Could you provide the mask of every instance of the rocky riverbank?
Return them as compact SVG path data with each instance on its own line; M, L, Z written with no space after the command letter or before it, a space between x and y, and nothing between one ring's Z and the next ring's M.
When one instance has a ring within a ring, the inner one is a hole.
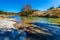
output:
M14 18L2 17L0 17L0 28L16 28L20 27L21 23L17 23L17 20Z

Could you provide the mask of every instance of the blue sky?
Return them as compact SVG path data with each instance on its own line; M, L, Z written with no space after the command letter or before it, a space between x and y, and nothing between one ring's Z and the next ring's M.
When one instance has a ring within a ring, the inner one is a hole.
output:
M52 6L56 7L60 4L60 0L0 0L0 10L1 10L9 12L17 12L21 11L22 7L27 4L29 4L27 3L31 4L33 10L34 9L42 10L43 11L48 9Z

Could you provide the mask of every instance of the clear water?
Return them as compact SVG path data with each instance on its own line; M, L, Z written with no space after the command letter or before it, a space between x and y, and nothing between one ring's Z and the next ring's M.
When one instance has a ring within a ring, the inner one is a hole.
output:
M55 24L59 24L60 26L60 18L49 18L37 17L26 17L14 16L9 16L9 18L15 18L17 22L23 21L22 22L24 23L29 22L27 23L32 22L39 22L46 23Z
M25 23L30 23L30 22L38 22L38 23L36 23L36 25L43 25L44 27L41 26L39 27L41 31L42 30L44 32L49 33L45 35L40 35L40 37L39 38L41 38L41 40L60 40L60 26L51 26L51 25L39 24L39 23L49 23L49 24L57 24L57 25L60 25L60 18L42 18L42 17L21 17L21 21L22 21L22 23L24 26L28 26L28 24ZM40 40L38 38L36 40ZM34 38L31 36L31 38ZM45 25L45 26L44 25ZM35 38L34 39L35 39Z
M60 25L60 18L48 18L36 17L21 17L21 20L22 24L27 25L26 23L27 23L31 22L29 23L33 22L37 22L44 23L55 24Z
M19 23L21 21L21 17L19 16L10 16L7 18L15 18L17 23Z
M26 33L22 30L11 29L7 29L12 31L2 31L5 29L0 29L0 40L22 40L26 40ZM22 33L21 34L21 32L22 32ZM13 39L11 39L11 38L12 38Z

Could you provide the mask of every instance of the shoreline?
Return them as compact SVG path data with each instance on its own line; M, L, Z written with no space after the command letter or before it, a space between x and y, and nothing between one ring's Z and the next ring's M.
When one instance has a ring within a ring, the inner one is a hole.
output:
M48 18L60 18L60 17L51 17L47 16L49 17L43 16L20 16L23 17L37 17Z

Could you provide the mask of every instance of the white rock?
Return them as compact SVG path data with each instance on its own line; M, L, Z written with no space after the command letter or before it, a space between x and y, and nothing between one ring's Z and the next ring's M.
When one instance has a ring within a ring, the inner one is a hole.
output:
M16 23L17 22L13 22L16 20L12 21L11 22L12 18L11 20L7 19L8 20L2 19L4 20L0 20L0 28L16 28L12 25Z

